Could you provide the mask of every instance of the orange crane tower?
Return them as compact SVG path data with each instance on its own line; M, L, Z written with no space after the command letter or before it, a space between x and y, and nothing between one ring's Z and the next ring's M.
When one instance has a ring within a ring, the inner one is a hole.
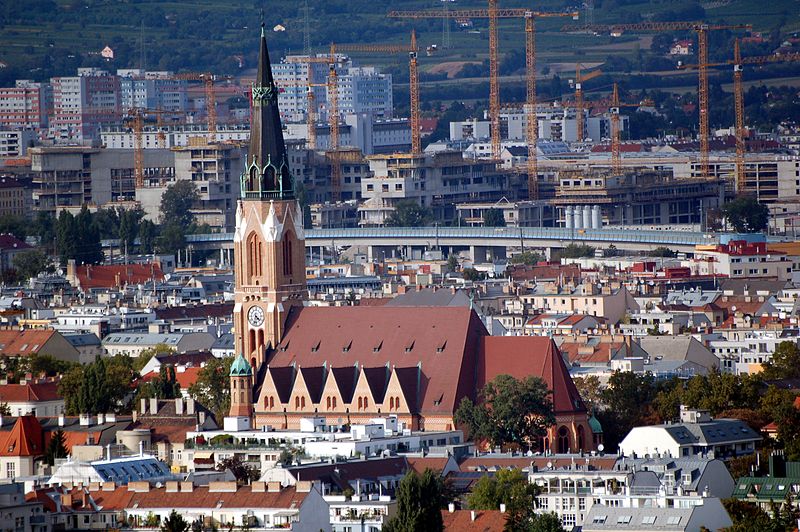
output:
M395 53L409 53L410 102L410 123L412 148L411 152L414 156L421 154L420 123L418 69L417 61L418 51L416 32L412 30L409 45L393 44L388 45L356 44L336 44L337 49L344 52L359 53L372 53L377 52L390 54Z
M800 61L800 53L794 53L779 55L758 56L742 57L738 38L734 45L734 59L730 61L704 64L706 68L733 65L735 116L736 155L735 162L736 184L736 192L744 191L746 184L746 153L745 138L746 134L744 110L744 99L743 76L744 65L755 65L779 62L791 62ZM680 69L698 69L703 65L679 65Z
M640 104L635 104L621 103L619 99L618 85L614 82L611 102L611 106L609 110L611 117L611 158L613 175L618 176L622 174L621 150L620 129L620 107L638 107Z
M584 26L578 29L607 32L621 31L644 32L653 31L657 32L681 30L690 30L696 32L698 37L699 80L698 87L699 119L700 154L701 177L709 178L709 157L708 88L708 32L720 30L741 30L752 31L752 25L713 25L701 22L644 22L642 23ZM566 26L565 30L576 30Z
M338 100L338 79L336 69L337 58L336 53L336 46L332 42L328 56L306 57L288 57L286 62L297 63L308 63L309 73L313 64L320 63L329 65L329 72L326 85L328 97L328 117L330 129L330 143L327 155L331 165L331 200L335 203L340 200L342 179L339 148L339 123ZM312 93L310 89L313 85L309 78L308 88L308 94ZM316 147L316 136L314 132L314 144ZM312 97L309 104L314 103ZM309 130L313 129L312 125Z
M496 0L488 0L488 9L469 9L441 11L437 10L419 11L392 11L387 15L391 18L427 19L432 18L489 18L489 46L490 80L489 111L491 127L491 135L492 157L499 161L501 153L498 54L497 21L501 18L520 18L531 19L549 17L571 17L576 20L579 12L542 12L521 8L499 8ZM526 57L526 64L531 64L535 66L535 46L527 50L531 57ZM531 25L531 38L535 39L535 27ZM535 71L528 70L527 77L535 76Z
M217 122L216 105L216 93L214 85L217 76L211 73L180 73L175 75L173 79L196 81L203 81L205 88L208 134L208 142L212 143L216 141ZM225 78L230 80L230 77Z
M583 76L581 69L582 66L579 62L576 66L575 91L576 126L577 134L577 139L579 142L584 140L585 125L583 112L585 108L583 96L583 88L582 83L589 80L602 75L602 72L598 70L593 71Z
M143 139L144 119L146 115L156 115L160 125L162 115L175 115L184 114L181 112L175 112L165 111L161 109L150 109L134 107L127 110L128 122L132 128L134 151L134 179L136 188L142 188L144 184L143 154L144 148ZM163 132L158 131L158 139L159 147L163 147L164 138L163 138Z

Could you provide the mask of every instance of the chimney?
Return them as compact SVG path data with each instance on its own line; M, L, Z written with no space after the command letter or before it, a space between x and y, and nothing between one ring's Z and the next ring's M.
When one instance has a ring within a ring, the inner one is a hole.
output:
M180 481L180 491L182 492L189 493L193 492L193 482L189 481Z
M166 483L166 487L165 489L166 493L175 493L179 491L179 481L167 481Z
M453 503L449 503L448 506L448 512L450 513L454 513L455 511L455 504Z
M111 453L111 444L107 444L106 447L106 458L109 462L112 458Z
M104 414L100 413L98 413L97 416L97 424L100 425L104 424L105 422L105 418Z
M128 492L141 492L146 493L150 491L150 485L149 481L136 481L128 483Z
M471 510L470 517L472 522L476 521L477 515L475 510Z
M209 483L208 489L208 493L217 493L228 492L235 493L237 490L237 485L236 481L213 481Z
M195 411L195 400L190 397L186 399L186 414L189 415L194 415Z
M506 511L506 505L505 503L501 503L499 507L499 509L501 513L505 513Z
M272 481L267 483L267 491L270 492L280 492L281 490L281 483L276 481Z
M58 415L58 426L60 427L64 427L65 423L65 416L63 413ZM1 422L0 424L1 426Z
M105 419L107 423L116 423L116 417L115 413L108 413L105 415Z
M262 481L255 481L251 483L251 491L254 493L262 493L266 492L266 483Z
M177 397L179 398L175 398L175 407L176 415L181 416L183 415L184 411L184 402L182 397Z
M158 411L158 399L156 398L150 398L150 407L149 405L151 415L156 415Z
M142 398L141 400L140 398L140 414L143 415L147 414L147 407L148 401L146 398Z
M91 414L84 413L79 415L79 422L80 426L91 426L92 422L92 418Z
M309 493L313 486L313 481L296 481L296 493Z

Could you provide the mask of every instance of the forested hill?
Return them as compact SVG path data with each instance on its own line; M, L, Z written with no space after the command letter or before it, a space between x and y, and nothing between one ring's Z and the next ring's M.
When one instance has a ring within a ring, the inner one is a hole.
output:
M0 86L6 86L18 78L40 80L56 75L70 75L80 66L104 66L110 69L144 66L152 70L208 70L222 74L236 74L254 65L256 48L254 41L262 15L268 30L280 25L286 31L271 31L271 52L278 57L288 52L302 52L304 45L304 0L257 1L235 0L192 0L188 1L134 0L0 0ZM699 20L752 23L760 30L773 33L776 40L800 27L796 0L775 0L765 5L749 0L723 0L707 3L684 0L594 0L593 16L596 22L634 22L642 20ZM442 0L308 0L308 23L311 45L319 52L330 42L385 42L407 39L411 22L385 18L390 9L442 9ZM485 21L475 20L476 35L468 35L452 26L454 47L436 59L442 61L469 58L465 53L480 59L486 45ZM551 31L564 50L580 54L584 42L554 35L567 19L543 19L539 25L543 32ZM440 20L414 21L422 45L441 43L442 24ZM522 24L514 20L501 22L507 30L501 33L501 42L509 48L522 42ZM538 10L579 9L585 21L588 12L579 1L546 0L535 5ZM452 8L486 8L485 0L458 0L447 3ZM109 64L98 55L107 44L114 50L115 58ZM531 2L519 0L501 0L500 5L506 7L530 6ZM542 44L547 50L548 40L542 39Z

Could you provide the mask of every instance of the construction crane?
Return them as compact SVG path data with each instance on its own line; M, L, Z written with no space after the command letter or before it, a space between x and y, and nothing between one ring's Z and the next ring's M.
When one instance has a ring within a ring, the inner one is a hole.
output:
M399 44L393 45L349 44L336 44L337 50L354 53L408 53L409 57L410 103L410 123L412 148L411 152L415 157L421 153L420 125L418 72L417 62L418 50L416 32L412 30L410 40L410 44L406 45Z
M694 31L698 38L698 54L699 64L698 73L699 81L698 85L700 160L701 177L709 179L709 129L708 74L708 32L722 30L741 30L752 31L752 25L714 25L701 22L691 22L679 21L677 22L648 22L627 24L599 25L584 26L579 28L565 27L567 31L584 29L599 32L619 32L623 31L642 32L657 32L687 30Z
M136 188L142 188L144 184L144 172L143 153L144 149L143 136L144 120L147 115L156 115L159 126L161 122L162 115L179 115L184 113L176 111L175 112L159 109L150 109L137 107L133 107L127 111L128 121L133 133L134 157L134 179ZM158 139L159 147L166 147L162 145L165 139L162 131L158 131Z
M217 121L216 106L216 93L214 84L218 77L211 73L206 72L204 73L180 73L175 75L174 79L180 80L201 81L204 83L205 91L208 132L208 143L216 142ZM227 75L224 79L231 79Z
M338 78L336 70L337 59L336 45L332 43L328 56L323 55L312 57L286 57L287 62L294 63L308 63L308 86L307 94L311 96L309 105L313 104L313 97L311 93L315 85L311 83L311 76L312 64L329 64L329 71L326 84L328 99L328 117L330 129L330 141L327 155L331 165L331 198L334 203L339 202L341 195L341 183L342 179L339 149L339 132L338 91ZM314 135L314 145L316 148L316 135L310 131L315 128L315 122L309 127L309 135ZM307 117L307 121L315 120L314 116Z
M576 75L574 83L575 93L576 124L577 134L577 140L580 142L584 140L585 125L583 112L585 108L583 96L583 82L587 81L602 75L601 70L595 70L585 75L582 73L581 64L577 62L576 67Z
M495 160L499 160L501 153L500 124L499 73L497 27L499 18L523 18L530 21L531 29L531 38L535 43L535 27L533 23L536 18L553 17L567 17L578 18L578 12L542 12L521 8L498 8L498 0L488 0L488 9L466 9L442 11L437 10L419 11L392 11L387 15L391 18L427 19L432 18L489 18L489 47L490 81L489 110L490 119L492 156ZM526 65L532 65L534 69L528 69L527 77L535 77L535 46L529 48L526 58ZM530 40L526 36L526 43ZM526 21L526 31L528 25Z
M780 62L791 62L800 61L800 53L792 53L779 55L775 54L766 56L753 56L742 58L739 39L736 39L734 45L734 59L730 61L704 64L705 68L724 66L733 66L734 95L735 111L735 145L736 149L735 164L736 192L744 191L746 184L746 151L745 138L746 134L744 110L744 99L743 76L744 65L756 65ZM678 65L682 69L699 69L702 65L685 65Z
M621 150L620 129L620 107L639 107L640 104L620 103L619 96L618 85L614 82L609 111L610 115L611 129L611 155L612 171L614 176L620 176L622 173Z

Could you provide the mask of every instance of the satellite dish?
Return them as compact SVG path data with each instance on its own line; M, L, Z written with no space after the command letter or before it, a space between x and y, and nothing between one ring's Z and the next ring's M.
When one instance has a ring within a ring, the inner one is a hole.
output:
M276 32L282 32L286 31L286 28L283 26L279 24L275 26L274 25L273 31Z
M64 274L64 273L63 269L58 268L57 273L59 276L63 276Z
M604 446L603 444L599 444L598 447L598 451L603 452L604 450Z
M548 461L547 463L547 467L551 469L552 469L553 465L552 461Z

